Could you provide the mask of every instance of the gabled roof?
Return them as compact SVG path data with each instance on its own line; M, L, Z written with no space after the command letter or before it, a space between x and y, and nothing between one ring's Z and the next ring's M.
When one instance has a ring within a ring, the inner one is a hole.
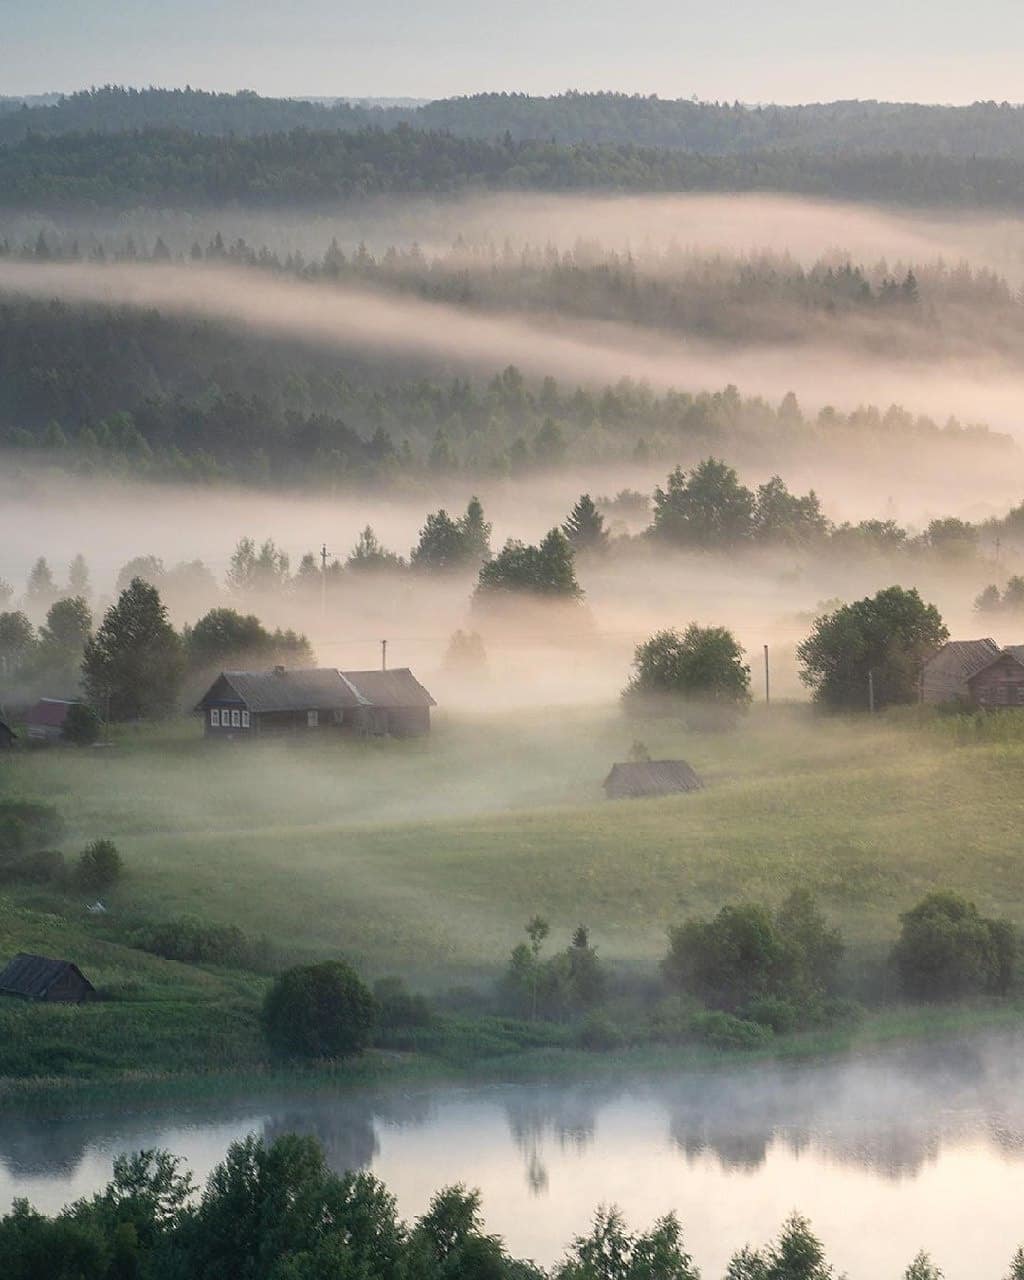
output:
M197 705L197 710L205 710L208 704L236 700L254 713L314 710L343 710L361 707L399 708L426 708L437 705L430 694L415 678L409 668L347 672L331 668L278 668L265 672L226 671L221 674Z
M39 700L26 716L26 724L32 726L41 726L59 728L63 727L69 709L73 706L78 705L75 700L65 700L44 698Z
M603 785L606 790L613 790L625 795L640 797L694 791L703 788L703 782L689 764L682 760L667 760L621 763L614 764Z
M341 710L358 706L360 701L336 669L297 668L293 669L280 668L263 672L223 672L198 705L198 709L204 709L208 701L230 701L232 692L239 702L255 713L314 710Z
M948 641L926 661L925 666L932 671L940 670L961 682L965 681L989 664L1000 652L1000 648L992 638L984 638L975 640L961 641Z
M346 671L338 673L359 698L361 705L385 708L428 708L437 704L429 693L416 679L409 668L396 668L388 670Z
M95 990L75 964L70 962L20 952L8 964L0 975L0 992L38 999L44 998L54 984L70 972L74 972L90 991Z
M991 657L987 662L972 673L967 680L968 684L972 683L975 679L1001 660L1009 659L1019 665L1024 667L1024 646L1009 646Z

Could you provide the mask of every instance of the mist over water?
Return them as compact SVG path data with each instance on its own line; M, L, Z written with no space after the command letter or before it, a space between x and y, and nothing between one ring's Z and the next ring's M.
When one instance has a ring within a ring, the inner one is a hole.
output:
M116 1153L157 1145L183 1155L201 1180L233 1141L253 1131L269 1141L289 1131L316 1135L334 1169L368 1168L392 1188L404 1217L422 1213L437 1187L459 1181L481 1186L487 1227L502 1234L514 1253L551 1264L600 1204L617 1204L636 1228L671 1210L679 1214L687 1246L708 1278L720 1276L729 1256L746 1241L757 1246L771 1237L794 1207L809 1216L837 1270L855 1280L899 1275L918 1249L926 1246L950 1280L999 1280L1021 1238L1019 1187L1024 1149L1020 1036L993 1033L976 1039L870 1053L845 1060L795 1066L766 1065L678 1075L552 1085L506 1085L258 1099L169 1107L140 1114L0 1119L0 1205L21 1194L48 1212L104 1183Z

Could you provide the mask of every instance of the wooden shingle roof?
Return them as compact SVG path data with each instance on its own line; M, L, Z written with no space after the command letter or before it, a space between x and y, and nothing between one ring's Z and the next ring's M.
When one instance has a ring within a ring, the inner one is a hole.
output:
M257 714L272 712L299 712L312 709L338 711L364 707L395 708L428 708L437 704L429 692L419 683L408 668L343 672L333 668L278 668L261 672L227 671L222 673L197 706L198 711L209 705L235 701Z
M614 764L603 785L608 795L643 797L695 791L703 787L702 780L688 763L682 760L665 760L621 763Z
M70 971L74 972L90 991L94 989L78 968L71 962L20 952L8 964L0 975L0 993L21 996L34 999L43 999L53 986Z

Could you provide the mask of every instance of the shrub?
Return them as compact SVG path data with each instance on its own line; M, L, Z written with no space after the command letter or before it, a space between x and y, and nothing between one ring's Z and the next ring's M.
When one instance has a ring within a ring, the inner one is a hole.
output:
M605 1015L598 1013L591 1013L584 1020L576 1031L575 1040L578 1047L590 1051L608 1051L620 1048L624 1042L624 1036L620 1028Z
M791 1002L775 997L766 997L749 1004L743 1011L744 1019L770 1029L773 1033L784 1034L794 1030L801 1018L801 1011Z
M1008 921L982 917L975 905L954 892L940 891L928 895L912 909L900 916L901 934L891 953L904 990L912 998L939 999L979 993L1006 994L1013 980L1018 947L1016 931Z
M77 746L89 746L98 741L100 734L100 721L94 710L85 703L74 703L68 710L62 730L62 736L68 742Z
M100 892L113 886L121 876L123 869L122 859L114 843L108 839L98 839L86 847L80 855L75 870L75 880L78 887L87 892Z
M705 1011L692 1016L690 1025L692 1033L712 1047L724 1049L750 1049L763 1046L772 1039L772 1031L767 1027L751 1021L744 1020L722 1011Z
M339 960L288 969L278 978L265 997L262 1014L264 1031L271 1046L280 1053L309 1057L338 1057L358 1053L368 1042L376 1018L376 1003L371 992L349 965Z
M168 959L191 964L209 964L261 971L265 971L273 966L274 956L270 944L262 940L252 940L235 926L208 924L192 917L184 917L136 929L129 940L133 946Z
M400 977L385 977L374 983L373 992L377 1005L377 1023L383 1030L391 1030L431 1026L434 1021L434 1015L430 1002L425 995L410 993Z
M835 984L843 946L839 932L830 928L807 890L797 890L790 894L775 917L760 904L726 905L712 920L692 920L670 930L670 948L661 968L668 983L695 996L710 1007L734 1013L766 1000L783 1001L798 1009L802 1018L816 1009Z

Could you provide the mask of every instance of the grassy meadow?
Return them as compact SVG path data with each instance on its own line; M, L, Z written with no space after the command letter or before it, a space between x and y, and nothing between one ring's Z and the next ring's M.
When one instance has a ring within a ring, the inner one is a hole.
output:
M253 1015L265 978L161 960L110 940L134 924L188 915L264 937L289 958L345 956L370 978L396 973L424 991L493 981L531 914L547 916L557 947L583 921L605 960L626 977L654 978L670 924L744 898L776 905L793 885L809 885L848 940L850 985L879 980L900 912L936 885L962 890L984 910L1024 923L1024 876L1020 875L1024 718L1012 713L982 721L921 717L916 710L857 720L821 718L798 706L755 711L735 733L692 733L674 719L634 722L611 708L437 719L434 735L422 742L355 742L338 739L235 745L206 743L196 722L118 731L109 747L15 753L0 764L3 793L56 803L68 822L67 855L99 835L115 839L126 862L126 877L110 896L108 917L90 917L81 901L23 887L0 899L0 958L24 948L72 958L116 999L86 1009L46 1011L58 1036L77 1048L86 1074L128 1055L141 1071L172 1060L184 1070L234 1067L257 1056ZM702 793L656 800L607 802L599 785L611 762L625 758L637 738L656 756L685 756L707 780ZM75 1024L97 1031L95 1056L84 1054ZM8 1002L0 1017L9 1022L30 1012ZM15 1075L43 1066L15 1056Z

